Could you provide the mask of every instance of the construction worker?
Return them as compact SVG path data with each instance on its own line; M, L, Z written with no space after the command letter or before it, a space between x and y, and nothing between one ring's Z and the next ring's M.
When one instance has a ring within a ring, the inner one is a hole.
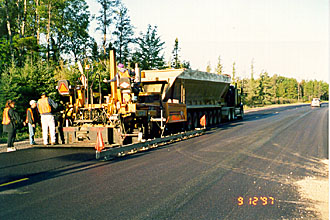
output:
M39 117L38 112L36 106L37 108L37 103L35 100L31 100L29 103L31 107L27 109L26 113L26 117L25 124L29 125L28 126L29 132L29 137L30 145L36 145L35 141L34 140L36 125L36 124L39 120L38 121Z
M3 112L3 118L2 122L3 126L3 131L7 133L8 133L7 146L7 152L16 151L16 148L14 147L14 143L16 136L16 131L19 126L22 122L22 121L18 114L14 111L15 105L15 101L9 100L6 103L5 108Z
M110 80L106 80L108 79L104 78L103 82L108 83L117 81L117 85L119 86L119 81L118 79L122 77L130 77L129 71L126 69L125 69L123 64L119 63L117 67L118 68L118 72L114 78Z
M41 94L41 99L38 100L37 106L39 113L41 116L41 121L43 137L43 143L44 145L48 145L48 127L51 139L51 145L55 145L56 144L55 131L55 122L54 115L52 114L55 109L57 109L58 105L58 104L48 97L46 93Z
M118 72L119 70L120 77L130 77L129 70L128 70L124 68L124 64L119 63L117 67L118 67Z

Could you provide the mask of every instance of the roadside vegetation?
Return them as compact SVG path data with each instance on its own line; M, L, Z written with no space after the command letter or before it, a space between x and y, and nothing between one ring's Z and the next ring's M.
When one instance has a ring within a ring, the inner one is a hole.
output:
M126 66L133 68L137 62L141 69L190 68L190 62L180 58L181 49L179 39L173 39L173 48L170 60L164 60L164 43L157 31L157 26L149 25L145 31L138 34L134 32L135 28L131 22L128 8L119 0L96 0L102 8L95 17L90 14L86 0L0 0L0 116L8 99L15 100L19 114L25 119L25 112L30 99L38 100L42 92L47 92L51 98L58 102L60 98L56 90L57 81L61 79L68 79L73 84L77 83L80 76L77 64L79 60L85 67L89 63L89 79L93 80L97 72L103 77L109 78L107 73L109 53L110 49L115 49L118 63L122 63ZM232 76L233 83L237 83L238 87L242 87L244 92L243 100L245 105L249 107L310 101L314 97L318 97L324 100L328 100L328 90L329 86L326 82L314 80L303 80L299 82L295 79L281 76L277 73L271 76L266 71L257 75L254 71L253 60L251 64L251 77L241 79L236 71L234 61L231 73L224 73L220 55L216 68L212 72L211 64L207 66L206 71L221 74L228 74ZM89 35L88 28L96 29L102 33L102 39L96 39ZM19 139L26 138L27 129L23 128L18 136ZM97 19L97 27L90 27L90 23L93 19ZM102 40L101 44L96 43ZM0 135L2 130L0 125Z

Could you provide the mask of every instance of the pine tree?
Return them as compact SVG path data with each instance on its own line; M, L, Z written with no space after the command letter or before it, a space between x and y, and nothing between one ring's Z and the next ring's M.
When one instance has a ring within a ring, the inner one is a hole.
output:
M115 36L114 47L116 48L117 56L117 60L125 65L128 63L131 56L131 51L130 46L135 40L133 37L134 34L133 29L134 28L131 24L131 22L130 18L128 14L128 10L123 4L119 4L118 10L115 17L116 29L113 33L113 36Z
M255 81L254 76L254 62L252 59L251 64L251 77L249 81L248 80L247 89L247 94L246 101L249 106L255 106L258 102L258 92L257 88L258 86L258 82Z
M275 96L273 88L272 90L272 85L271 78L269 77L267 72L264 72L260 74L259 85L258 89L259 91L259 103L263 104L264 105L268 105L272 103L272 100Z
M218 59L217 68L216 66L215 73L219 74L223 74L223 67L221 63L221 58L219 55Z
M178 38L176 38L175 41L174 47L172 51L172 62L171 67L176 69L181 68L181 63L179 59L179 53L180 49L179 45Z
M163 46L165 42L161 41L160 36L158 36L157 30L157 26L154 26L153 29L149 23L147 30L147 31L144 35L141 31L139 39L137 37L137 42L138 46L134 54L133 62L138 63L139 63L141 68L146 70L151 69L161 69L165 67L164 54L162 53L163 49Z
M191 66L189 61L183 60L181 64L181 65L180 69L181 68L191 69Z
M320 84L321 90L321 94L320 98L323 100L328 100L329 98L329 84L323 81L320 82L321 86Z
M236 66L235 68L236 64L237 63L233 62L232 75L232 79L233 83L236 83L237 82L236 75Z
M209 60L206 67L206 72L210 73L211 71L211 64Z
M99 54L98 45L96 41L94 39L92 49L91 54L92 52L91 56L92 54L92 60L98 60L99 56Z
M277 103L278 99L276 91L277 91L277 78L278 78L277 74L274 74L271 79L271 85L272 89L271 93L273 98L272 101L272 103L275 103L273 104Z

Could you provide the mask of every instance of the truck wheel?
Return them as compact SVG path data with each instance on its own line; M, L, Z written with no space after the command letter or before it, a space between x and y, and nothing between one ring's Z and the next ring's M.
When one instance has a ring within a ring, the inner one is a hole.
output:
M232 114L230 109L227 116L228 121L231 121L232 119Z
M210 126L214 125L213 120L213 111L209 111L210 112L207 112L208 117L209 115L209 124Z
M240 113L240 117L239 115L238 119L243 120L244 116L244 112L241 108Z
M187 115L186 130L189 130L187 131L193 130L193 121L192 114L189 112Z
M210 119L209 122L210 120L210 126L213 126L215 123L215 119L214 112L215 111L211 110L209 115Z
M232 118L231 116L232 120L235 120L235 109L233 109L232 112Z
M217 124L220 124L222 120L222 116L220 108L218 111L217 109Z
M218 120L217 119L217 111L215 110L212 111L213 125L216 125Z
M199 124L199 118L197 112L194 112L193 115L193 128L197 128Z
M216 125L217 123L216 110L212 110L211 113L211 125Z

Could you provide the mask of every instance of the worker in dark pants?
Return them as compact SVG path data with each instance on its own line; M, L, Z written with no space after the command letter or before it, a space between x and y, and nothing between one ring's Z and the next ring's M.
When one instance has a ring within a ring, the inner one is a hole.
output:
M22 121L18 114L14 111L15 106L15 102L11 100L8 100L6 103L5 110L4 108L3 114L3 118L2 122L3 126L3 131L7 133L8 133L7 146L7 152L16 151L16 148L14 147L14 143L16 136L16 131L20 124L21 126L22 122Z
M39 123L39 116L36 106L37 108L37 103L35 100L31 100L29 104L30 104L31 107L27 109L26 114L26 119L25 124L29 125L28 126L29 133L29 137L30 145L36 145L34 138L35 134L36 126L37 123Z
M57 144L65 144L63 129L63 118L60 112L56 113L54 117L55 119L55 123L56 133L55 133ZM59 141L61 138L61 142Z

